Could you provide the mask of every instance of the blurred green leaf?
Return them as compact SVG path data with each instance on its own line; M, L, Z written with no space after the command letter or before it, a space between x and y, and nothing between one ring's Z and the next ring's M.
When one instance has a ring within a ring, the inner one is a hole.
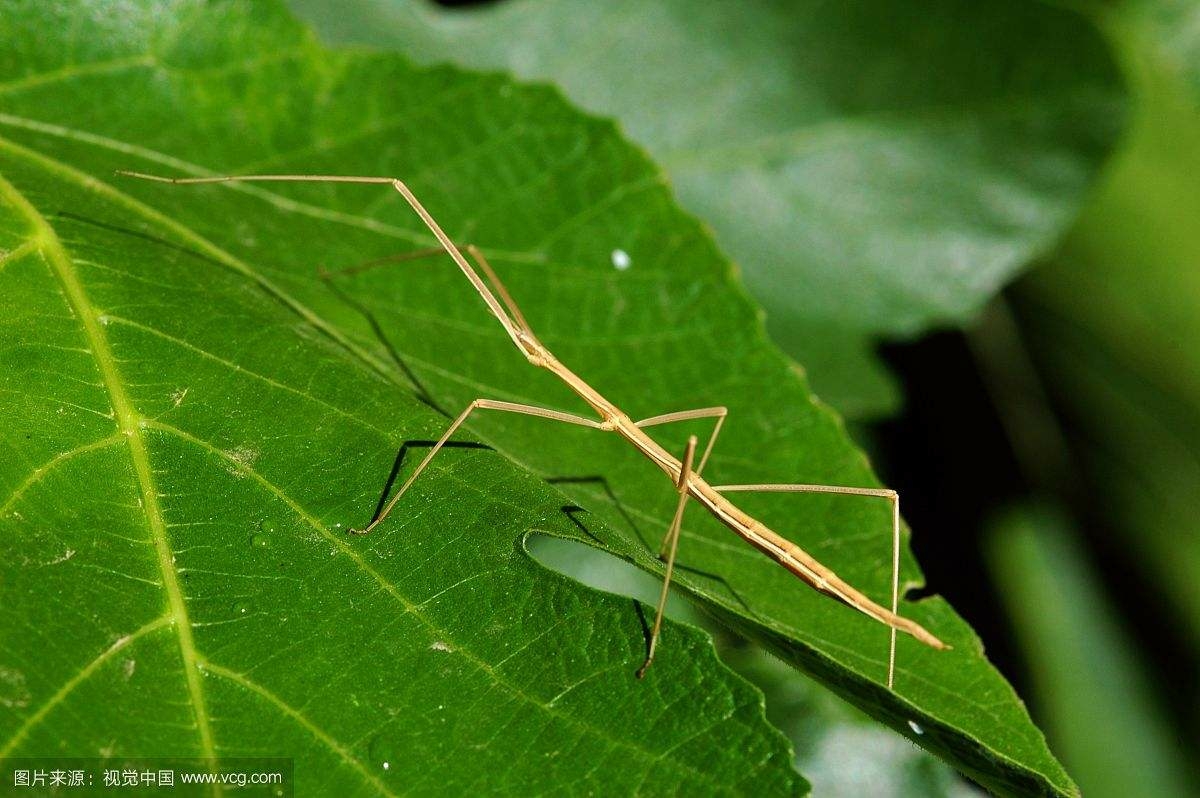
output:
M1074 219L1086 189L1119 130L1121 91L1103 42L1084 18L1040 3L988 0L801 2L767 0L733 3L523 0L452 11L414 0L352 0L335 4L292 0L330 41L393 45L425 64L450 60L473 67L504 68L523 78L554 81L581 107L615 117L664 166L683 205L713 227L720 243L743 268L748 287L766 308L771 336L807 368L818 394L850 417L873 416L893 409L899 398L872 351L879 337L913 336L931 326L966 321L1027 261L1050 246Z
M890 733L809 679L798 678L787 665L756 647L728 643L719 648L721 659L762 689L767 697L767 718L789 736L796 751L796 765L812 783L813 794L828 798L909 798L970 798L981 794L959 778L951 770L902 737Z
M1013 510L997 522L992 534L992 572L1009 609L1033 684L1035 701L1053 747L1062 755L1085 795L1093 798L1166 797L1189 795L1180 750L1154 703L1137 649L1119 626L1078 545L1072 539L1064 517L1043 507L1031 506Z
M1097 10L1117 37L1124 39L1130 55L1151 59L1155 67L1187 90L1194 100L1200 96L1200 7L1192 0L1122 0L1107 6L1098 6Z
M1050 389L1067 414L1096 506L1122 535L1121 546L1168 593L1195 648L1200 646L1200 474L1200 247L1200 198L1194 177L1200 173L1200 80L1200 11L1194 4L1124 3L1100 15L1105 28L1122 53L1137 99L1130 133L1096 197L1055 258L1021 285L1030 344L1050 381Z
M504 455L456 448L444 454L385 527L366 539L344 538L338 527L366 521L405 442L427 440L479 395L582 410L564 388L520 358L458 272L441 259L322 282L316 265L343 266L431 243L413 214L386 188L327 184L175 187L112 178L114 167L180 173L271 171L403 175L455 238L483 246L547 344L636 417L723 402L733 413L708 472L718 481L874 484L867 461L763 333L757 314L703 228L676 208L659 172L607 124L577 113L552 91L447 68L420 71L396 55L323 50L271 3L142 3L111 14L106 4L8 4L0 49L0 172L4 177L4 437L4 670L17 697L0 703L0 734L10 752L295 752L310 792L381 792L428 784L466 793L484 783L520 793L543 781L622 791L799 790L780 737L762 722L760 697L718 665L703 638L675 627L647 683L633 680L645 638L635 609L538 570L521 545L530 530L574 536L660 574L656 548L675 502L669 483L612 436L516 416L480 417L470 429ZM1010 688L988 664L972 631L939 599L905 608L956 648L943 654L903 639L896 691L885 688L887 629L803 586L697 511L686 521L679 583L740 631L759 638L860 707L999 792L1068 794L1074 789ZM747 497L746 505L880 601L890 593L889 511L883 502L822 495ZM663 444L681 450L689 425L662 429ZM591 477L550 488L530 475ZM591 511L582 516L560 512L569 500ZM906 555L905 583L920 579Z

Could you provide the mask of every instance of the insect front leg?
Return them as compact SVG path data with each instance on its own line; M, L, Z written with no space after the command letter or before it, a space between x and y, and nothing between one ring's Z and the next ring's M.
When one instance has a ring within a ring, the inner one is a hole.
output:
M456 431L474 411L484 409L515 413L549 419L597 429L606 429L606 423L559 411L539 407L481 398L475 400L454 420L407 480L387 504L382 512L366 527L361 530L349 529L351 534L365 535L378 526L390 513L395 505Z

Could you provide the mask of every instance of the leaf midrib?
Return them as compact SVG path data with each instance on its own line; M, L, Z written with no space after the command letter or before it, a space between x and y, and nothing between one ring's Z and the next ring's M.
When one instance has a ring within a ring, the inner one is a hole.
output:
M118 428L127 439L149 532L154 545L170 615L178 641L188 695L196 724L201 751L206 758L215 759L215 751L206 703L197 666L197 655L187 608L173 563L174 557L168 538L143 432L144 421L130 400L118 370L116 359L95 310L58 235L46 219L21 192L6 179L0 176L0 193L27 220L34 232L30 239L38 241L38 251L58 280L68 303L79 322L105 386Z

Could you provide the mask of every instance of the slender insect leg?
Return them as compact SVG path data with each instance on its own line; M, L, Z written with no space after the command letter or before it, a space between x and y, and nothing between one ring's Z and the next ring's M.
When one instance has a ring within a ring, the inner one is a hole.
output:
M701 458L699 464L695 469L695 474L701 474L710 456L728 413L728 409L722 406L680 411L652 417L635 422L636 426L643 428L658 425L695 419L715 417L717 420Z
M475 400L456 418L398 491L387 504L384 509L368 526L361 530L348 530L352 534L364 535L370 532L384 520L407 490L455 432L475 410L482 409L497 410L550 419L598 429L608 429L602 422L559 411L533 406L480 398Z
M528 330L516 322L468 262L460 250L403 181L393 177L375 176L281 174L232 175L174 178L126 170L116 170L119 175L169 184L196 184L260 182L334 183L388 185L400 194L438 241L442 248L453 260L484 301L490 311L499 320L515 346L533 363L540 364L542 355L531 347L528 339L532 337Z
M666 562L666 570L647 653L646 659L637 672L637 678L641 679L652 662L661 628L665 606L667 600L676 557L683 513L689 497L688 484L698 438L694 435L689 438L682 462L682 466L677 486L679 498L673 519L664 542L670 547Z
M368 260L351 266L335 270L319 269L319 274L322 279L330 279L340 276L349 276L384 266L448 254L442 246L424 248ZM517 325L531 334L532 330L519 307L480 249L475 244L460 244L456 242L455 246L461 251L465 251L484 274L511 314Z
M899 493L890 489L801 484L751 484L749 485L731 485L715 486L714 489L722 493L736 491L825 493L877 497L889 499L892 511L892 595L891 610L894 615L898 614L900 550L900 524ZM887 686L890 690L894 687L897 631L895 627L890 627Z
M645 419L634 423L641 428L695 419L715 417L717 419L698 466L693 470L697 475L701 473L714 447L716 441L728 412L727 407L712 407L692 410L674 412ZM660 548L659 559L665 559L670 541L669 536L664 537Z

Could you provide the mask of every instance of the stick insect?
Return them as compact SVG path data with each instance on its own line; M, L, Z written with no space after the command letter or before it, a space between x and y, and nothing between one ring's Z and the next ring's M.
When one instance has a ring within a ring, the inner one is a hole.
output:
M284 174L174 178L121 170L120 175L171 184L190 184L244 182L314 182L388 185L400 194L437 240L441 247L399 256L401 260L444 252L450 256L502 326L511 341L532 366L550 371L595 412L597 419L546 408L484 398L475 399L455 419L384 508L365 528L350 531L364 536L379 526L459 427L477 410L509 412L577 425L619 435L667 475L680 497L659 554L667 566L646 656L636 675L641 679L653 661L677 553L683 514L689 500L694 500L721 523L817 591L834 598L890 628L887 682L889 690L894 686L897 631L903 631L937 650L950 648L919 624L898 614L900 524L899 495L891 489L804 484L767 484L711 485L701 476L728 413L723 406L680 411L635 421L555 357L537 337L519 307L477 246L455 244L403 181L392 177ZM800 548L736 506L725 494L740 491L826 493L883 498L890 502L892 513L892 577L891 610L880 606ZM690 436L680 459L666 450L645 431L648 427L704 418L716 419L698 463L695 458L698 438Z

